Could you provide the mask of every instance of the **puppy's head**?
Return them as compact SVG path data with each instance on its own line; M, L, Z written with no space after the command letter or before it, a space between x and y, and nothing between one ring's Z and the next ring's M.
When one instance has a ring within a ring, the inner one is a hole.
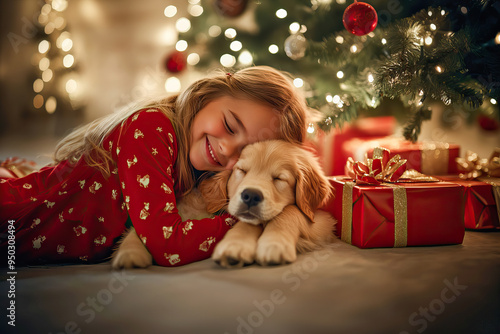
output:
M323 173L315 157L309 152L293 144L277 140L253 143L245 147L241 154L240 158L231 171L224 171L211 178L204 181L200 184L200 189L207 204L207 211L215 212L223 208L242 221L253 224L259 224L270 220L280 213L287 205L296 204L309 219L313 220L315 210L323 204L331 194L331 187Z

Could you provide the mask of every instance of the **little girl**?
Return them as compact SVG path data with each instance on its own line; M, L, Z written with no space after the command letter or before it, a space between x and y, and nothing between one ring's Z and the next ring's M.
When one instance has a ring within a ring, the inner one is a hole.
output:
M244 146L257 141L277 139L300 143L305 139L307 108L305 101L294 89L287 77L271 67L254 66L232 73L222 74L196 81L181 94L144 107L109 115L74 131L59 143L55 153L55 164L20 178L0 178L0 232L4 236L0 241L0 254L7 254L8 235L15 235L15 264L67 263L76 262L93 263L107 259L130 222L158 265L165 266L183 265L210 257L215 245L231 227L233 219L227 214L199 220L182 221L176 207L176 199L190 192L203 171L215 172L232 168Z

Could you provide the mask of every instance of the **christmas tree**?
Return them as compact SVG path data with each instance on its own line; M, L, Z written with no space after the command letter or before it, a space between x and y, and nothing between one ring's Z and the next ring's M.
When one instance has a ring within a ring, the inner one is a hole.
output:
M342 0L277 0L273 1L231 0L191 1L188 10L192 17L178 19L179 40L177 49L183 54L189 54L186 61L202 70L223 66L229 71L252 65L269 65L288 72L295 77L294 84L304 91L310 105L323 113L324 117L316 126L326 131L351 121L363 114L378 115L383 112L382 105L399 101L401 113L398 117L406 122L403 136L413 141L417 140L422 122L431 116L430 104L440 101L446 105L464 107L470 120L481 114L496 122L500 119L497 102L500 98L500 20L500 3L493 1L413 1L405 2L372 0L369 4Z

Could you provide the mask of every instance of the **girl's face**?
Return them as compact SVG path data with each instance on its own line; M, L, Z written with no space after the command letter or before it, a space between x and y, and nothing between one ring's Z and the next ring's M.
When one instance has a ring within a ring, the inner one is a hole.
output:
M231 169L238 159L244 146L259 141L279 138L279 115L269 106L246 99L238 99L228 96L223 96L212 101L199 111L194 118L191 131L189 159L195 169L206 171L220 171L226 169Z

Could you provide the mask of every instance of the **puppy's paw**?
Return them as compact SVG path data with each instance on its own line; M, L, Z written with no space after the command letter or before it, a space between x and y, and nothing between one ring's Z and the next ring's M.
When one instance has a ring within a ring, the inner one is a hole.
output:
M135 248L125 249L121 249L113 256L111 264L113 269L117 270L119 269L142 268L146 268L152 265L152 257L150 253L143 247L145 249Z
M228 268L240 268L245 265L252 264L255 259L255 254L256 244L252 242L244 240L222 240L216 247L212 255L212 259L217 263L223 267Z
M289 242L274 240L259 240L257 247L256 254L256 262L263 266L284 264L294 262L297 257L296 248L294 244Z

